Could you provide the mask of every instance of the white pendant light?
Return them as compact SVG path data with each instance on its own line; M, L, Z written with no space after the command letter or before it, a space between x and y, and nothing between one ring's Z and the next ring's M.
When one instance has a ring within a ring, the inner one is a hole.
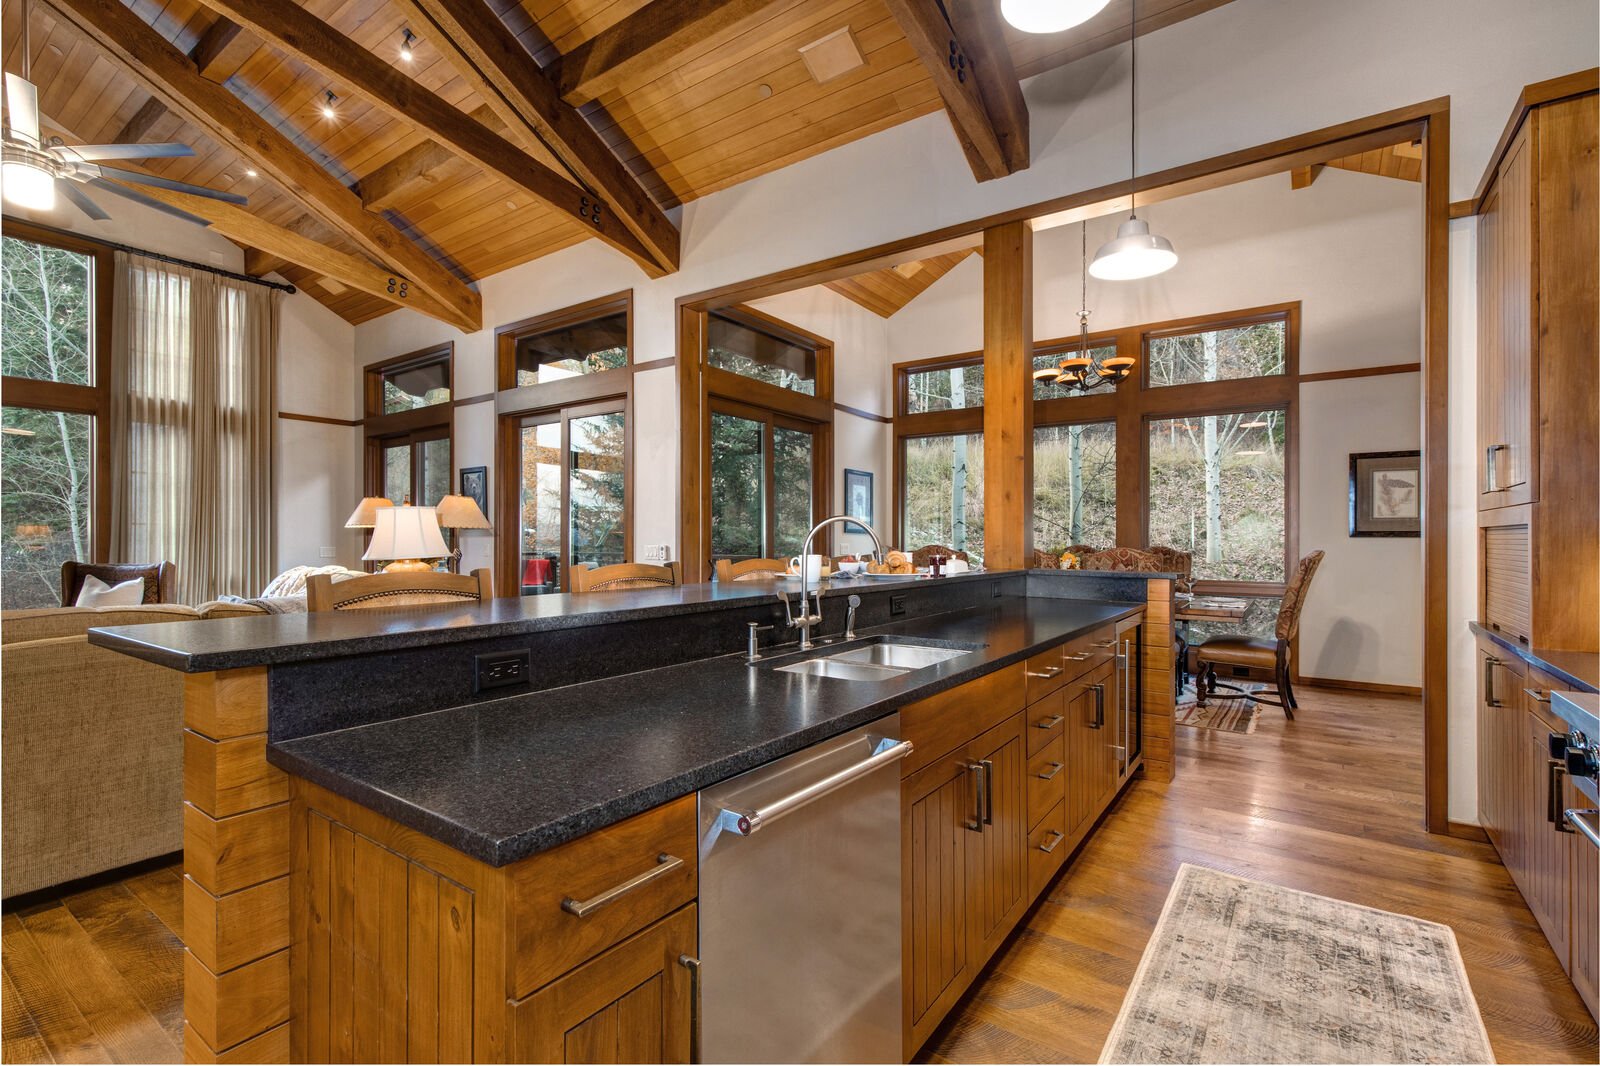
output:
M1010 25L1023 32L1041 34L1060 32L1086 22L1105 8L1110 0L1001 0L1001 14Z
M1137 174L1136 73L1137 42L1136 0L1130 7L1130 217L1119 226L1116 237L1100 246L1089 268L1090 275L1102 280L1134 280L1151 277L1162 273L1176 265L1178 256L1170 240L1150 232L1148 223L1138 218L1136 212Z

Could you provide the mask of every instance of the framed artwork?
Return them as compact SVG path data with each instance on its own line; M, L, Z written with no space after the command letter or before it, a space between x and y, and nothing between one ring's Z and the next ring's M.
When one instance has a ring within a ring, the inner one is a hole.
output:
M1419 451L1351 453L1348 496L1349 512L1349 537L1420 537L1421 485Z
M844 472L844 492L845 514L870 525L874 522L873 507L873 473L846 468ZM861 534L867 532L863 526L855 523L848 523L844 526L845 532Z
M487 466L460 468L460 495L472 498L486 517L490 515L488 495Z

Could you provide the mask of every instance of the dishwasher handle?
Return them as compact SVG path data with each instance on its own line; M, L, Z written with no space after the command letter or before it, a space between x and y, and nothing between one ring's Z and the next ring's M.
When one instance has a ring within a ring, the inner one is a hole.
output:
M765 826L882 767L902 760L913 751L913 743L908 740L893 741L885 739L878 742L873 754L860 762L814 782L760 808L748 811L723 810L720 821L741 836L750 836Z

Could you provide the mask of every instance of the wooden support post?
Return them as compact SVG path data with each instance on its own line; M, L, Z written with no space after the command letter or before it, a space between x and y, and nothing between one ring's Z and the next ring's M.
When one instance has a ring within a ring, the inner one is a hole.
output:
M1033 420L1032 377L1033 327L1032 229L1025 220L997 226L984 231L983 327L984 331L984 562L989 569L1018 569L1030 565L1032 549Z
M191 1062L287 1062L289 1058L289 817L287 776L266 762L267 688L265 667L188 676L185 687L184 776L184 972L185 1058Z

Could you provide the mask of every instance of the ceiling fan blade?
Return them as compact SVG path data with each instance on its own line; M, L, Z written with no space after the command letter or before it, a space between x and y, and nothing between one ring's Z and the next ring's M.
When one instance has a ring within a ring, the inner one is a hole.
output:
M203 227L210 227L209 221L168 205L138 192L132 188L99 178L91 178L88 182L96 187L166 214Z
M80 164L80 170L90 166L102 176L139 184L143 184L244 206L249 201L244 196L212 189L151 174L112 167L97 166L92 164Z
M175 142L157 143L100 144L96 145L64 145L58 147L58 151L65 154L68 158L88 161L118 159L165 158L194 156L195 152L190 146Z
M58 179L57 186L62 195L93 221L105 221L111 217L80 189L70 181Z
M40 145L39 109L36 88L32 83L14 74L5 73L5 93L9 114L9 123L13 135L35 147Z

